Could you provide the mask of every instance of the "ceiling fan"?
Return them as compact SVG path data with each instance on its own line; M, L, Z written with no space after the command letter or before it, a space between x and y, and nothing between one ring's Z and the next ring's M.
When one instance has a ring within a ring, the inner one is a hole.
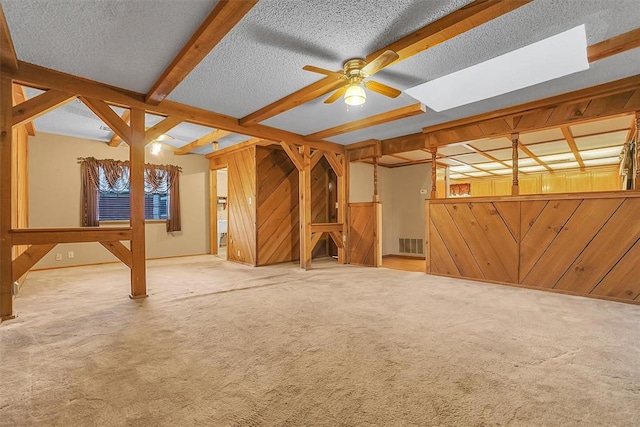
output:
M384 84L374 81L363 81L367 78L373 75L398 59L399 55L395 52L391 50L387 50L372 60L368 64L365 60L357 58L348 60L344 63L343 72L336 72L309 65L304 66L303 69L309 71L318 73L339 79L343 81L343 85L324 101L326 103L332 103L344 95L345 103L352 106L362 105L366 100L365 88L389 97L394 98L400 95L401 91Z

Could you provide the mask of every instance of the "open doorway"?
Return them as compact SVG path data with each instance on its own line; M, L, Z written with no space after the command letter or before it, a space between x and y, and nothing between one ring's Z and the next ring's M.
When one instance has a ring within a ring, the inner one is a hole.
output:
M217 256L223 259L227 259L228 235L228 202L228 185L227 168L223 168L215 171L217 180L216 209L216 215L217 233L214 235L217 240Z

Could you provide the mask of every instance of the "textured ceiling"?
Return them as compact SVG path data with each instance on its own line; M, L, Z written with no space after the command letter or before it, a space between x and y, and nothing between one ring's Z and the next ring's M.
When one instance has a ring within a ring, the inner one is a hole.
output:
M172 100L237 117L242 117L319 79L320 75L301 70L306 63L338 71L346 59L364 56L467 4L471 0L418 1L412 0L261 0L169 96ZM1 0L19 59L139 92L147 91L217 2L212 0ZM637 0L537 0L510 13L385 69L375 76L376 80L404 89L494 57L582 24L586 25L588 44L594 44L640 26L640 10ZM589 70L546 83L440 113L429 110L424 114L328 139L344 144L371 138L382 139L421 131L423 127L595 85L640 73L640 48L592 64ZM370 92L365 106L347 109L345 103L323 104L323 97L264 121L267 125L306 134L417 102L405 94L393 100ZM36 120L37 130L108 140L112 134L99 128L101 124L83 105L72 103ZM175 139L172 144L187 143L210 131L184 123L170 133ZM221 139L221 147L246 140L246 136L234 135ZM205 147L198 151L205 154L211 148Z

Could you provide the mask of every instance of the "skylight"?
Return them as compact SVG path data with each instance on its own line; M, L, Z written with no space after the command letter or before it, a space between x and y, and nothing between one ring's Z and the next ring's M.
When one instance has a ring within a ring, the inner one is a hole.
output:
M581 25L567 31L470 67L458 71L408 89L404 92L438 112L490 98L588 69L587 44L585 26Z

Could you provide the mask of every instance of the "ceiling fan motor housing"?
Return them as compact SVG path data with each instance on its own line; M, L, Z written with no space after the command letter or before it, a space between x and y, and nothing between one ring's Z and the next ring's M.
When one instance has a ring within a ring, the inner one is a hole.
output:
M350 78L357 77L363 78L368 77L362 72L362 68L367 64L363 59L355 59L351 59L345 62L343 67L345 75Z

